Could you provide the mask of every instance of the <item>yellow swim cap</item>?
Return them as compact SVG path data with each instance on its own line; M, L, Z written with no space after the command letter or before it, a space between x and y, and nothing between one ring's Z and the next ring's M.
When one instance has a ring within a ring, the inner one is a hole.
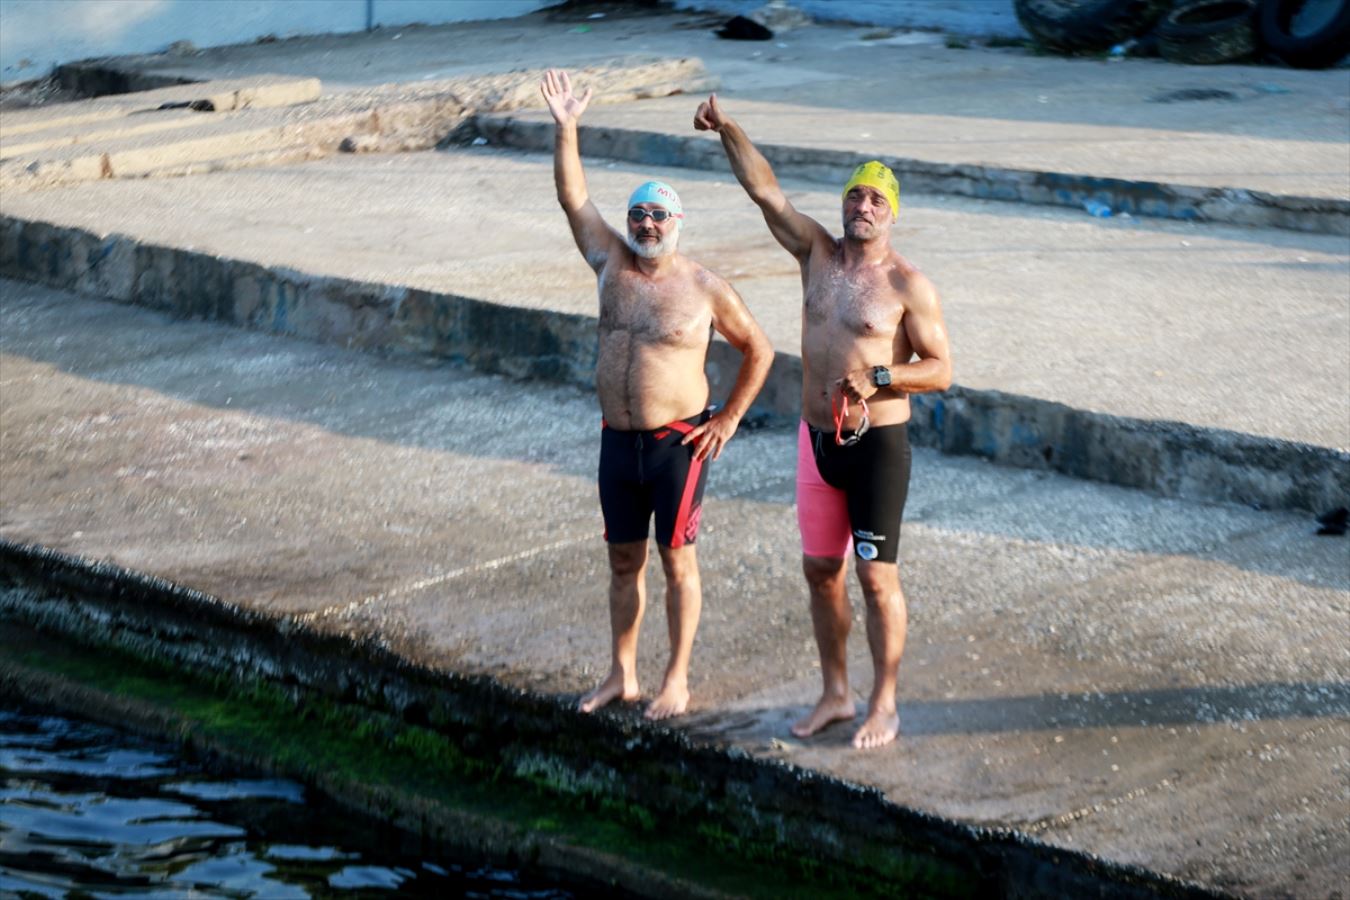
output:
M847 196L848 192L856 186L863 185L879 190L890 204L894 218L898 218L899 202L899 183L891 169L879 161L874 160L858 165L843 190L843 195Z

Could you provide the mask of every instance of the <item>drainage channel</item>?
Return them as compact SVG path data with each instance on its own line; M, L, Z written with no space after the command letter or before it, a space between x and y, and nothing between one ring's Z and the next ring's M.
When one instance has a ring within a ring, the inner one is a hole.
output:
M880 792L728 747L704 745L625 713L578 716L567 699L524 692L487 679L418 667L371 640L319 632L298 622L265 616L159 579L33 546L0 541L0 697L120 725L178 744L187 758L231 765L298 782L325 801L398 833L420 861L454 858L556 879L544 884L593 886L584 896L695 897L1211 897L1223 895L1164 875L1039 842L1015 832L969 826L889 803Z

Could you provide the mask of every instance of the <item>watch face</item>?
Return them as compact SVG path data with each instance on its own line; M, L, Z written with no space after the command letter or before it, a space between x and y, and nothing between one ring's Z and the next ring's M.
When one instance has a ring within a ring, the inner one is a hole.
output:
M878 387L891 385L891 373L884 367L876 367L874 370L874 382Z

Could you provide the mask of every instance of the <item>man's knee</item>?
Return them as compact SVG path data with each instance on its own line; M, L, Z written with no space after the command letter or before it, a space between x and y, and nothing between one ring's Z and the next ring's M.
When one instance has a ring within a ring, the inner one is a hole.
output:
M803 556L803 573L809 585L814 588L825 588L843 579L846 568L846 560L842 558L807 556Z
M871 562L859 560L857 567L858 580L867 603L874 604L891 601L901 594L897 563Z
M646 564L648 551L646 541L608 545L609 551L609 562L612 577L617 581L631 581L640 576Z
M684 584L698 579L698 571L695 545L687 544L678 548L673 548L662 546L658 547L667 584Z

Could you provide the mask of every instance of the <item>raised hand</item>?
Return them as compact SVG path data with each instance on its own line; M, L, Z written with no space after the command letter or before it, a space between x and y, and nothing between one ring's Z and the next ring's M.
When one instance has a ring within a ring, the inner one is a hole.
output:
M584 94L579 98L574 95L569 75L565 71L549 69L540 83L541 92L556 122L560 125L574 124L578 120L589 104L593 91L588 87Z
M694 117L694 126L696 130L705 131L705 130L718 131L730 120L724 117L717 102L716 94L711 94L708 100L701 103Z

